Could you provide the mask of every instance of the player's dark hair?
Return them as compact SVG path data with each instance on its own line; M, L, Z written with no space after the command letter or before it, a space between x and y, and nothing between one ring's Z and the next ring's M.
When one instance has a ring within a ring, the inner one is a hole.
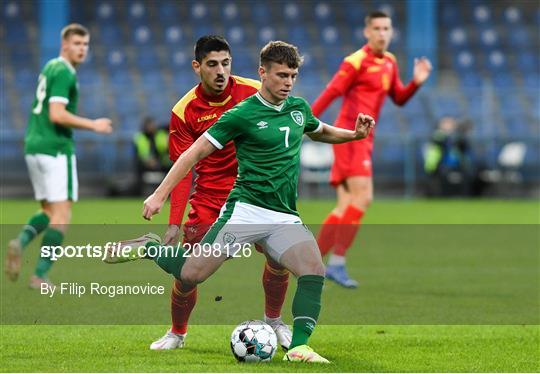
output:
M365 25L368 26L373 19L380 18L390 18L390 16L385 12L380 10L376 10L369 13L365 18Z
M195 60L200 63L202 62L203 58L207 56L211 52L216 52L225 51L231 54L230 46L225 38L221 36L217 35L207 35L198 39L195 46L194 50Z
M62 40L67 40L72 35L74 35L85 36L90 34L87 28L81 25L82 24L73 23L64 27L61 32L61 36Z
M294 69L300 67L303 62L303 57L300 55L297 47L282 41L271 41L262 48L260 55L260 65L268 68L271 63L286 64L290 68Z

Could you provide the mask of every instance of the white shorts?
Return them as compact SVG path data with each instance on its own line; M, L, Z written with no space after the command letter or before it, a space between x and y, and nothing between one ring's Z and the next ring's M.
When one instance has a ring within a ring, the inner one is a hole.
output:
M298 216L267 209L241 202L228 202L222 209L219 217L202 240L200 244L209 243L214 247L218 247L224 255L233 256L240 250L242 245L248 243L260 245L275 261L279 262L282 255L290 248L296 244L303 242L312 242L313 246L317 245L313 235Z
M36 200L40 201L44 200L48 202L74 201L78 201L78 181L75 155L67 156L69 155L61 154L54 156L43 154L33 154L31 155L26 155L25 158L34 192Z

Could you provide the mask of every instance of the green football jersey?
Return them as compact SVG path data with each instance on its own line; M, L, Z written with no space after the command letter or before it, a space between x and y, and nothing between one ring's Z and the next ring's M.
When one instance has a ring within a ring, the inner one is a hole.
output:
M45 66L39 76L35 98L33 102L25 138L25 154L48 154L54 156L58 154L73 154L74 150L74 143L71 128L55 125L49 118L49 103L53 102L57 102L66 104L66 110L76 115L77 110L78 96L78 86L76 72L72 65L61 57L49 61Z
M298 215L296 206L301 147L303 134L309 132L316 132L322 130L322 122L314 116L309 105L304 99L290 96L279 106L269 103L258 93L243 101L225 113L221 117L204 135L213 145L220 149L229 141L234 141L238 163L238 176L228 199L247 203L275 211Z

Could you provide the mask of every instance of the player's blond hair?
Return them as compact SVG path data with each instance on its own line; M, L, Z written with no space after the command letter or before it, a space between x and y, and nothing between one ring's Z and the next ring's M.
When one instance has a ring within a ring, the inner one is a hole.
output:
M260 65L262 66L269 67L270 63L286 64L290 68L294 69L300 67L303 62L303 57L300 55L297 47L291 44L281 41L271 41L262 48L260 55Z
M61 32L61 36L62 40L67 40L72 35L74 35L85 36L90 34L87 28L77 23L73 23L64 27Z

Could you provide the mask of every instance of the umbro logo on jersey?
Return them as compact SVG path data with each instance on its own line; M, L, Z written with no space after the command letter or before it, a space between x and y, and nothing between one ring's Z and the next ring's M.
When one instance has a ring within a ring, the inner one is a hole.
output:
M304 124L304 117L302 113L303 112L297 111L296 110L291 112L291 116L296 124L300 126L303 126Z
M264 129L268 127L268 123L264 121L261 121L256 124L259 128L260 129Z

